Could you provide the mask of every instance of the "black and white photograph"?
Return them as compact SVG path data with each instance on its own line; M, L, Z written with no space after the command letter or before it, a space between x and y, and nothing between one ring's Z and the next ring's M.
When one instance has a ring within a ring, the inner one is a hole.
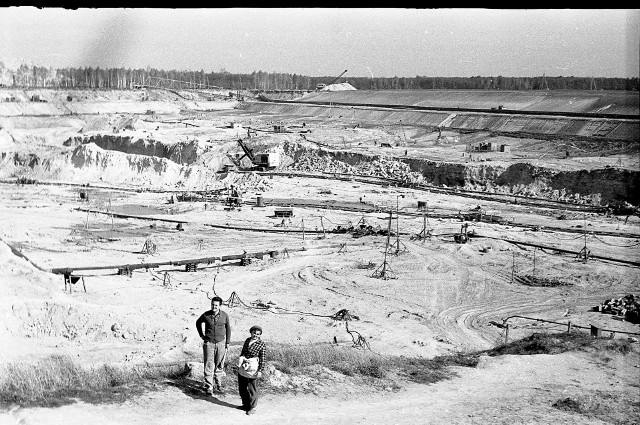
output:
M224 7L46 6L0 6L0 425L290 424L295 425L639 425L640 416L640 9L353 7Z

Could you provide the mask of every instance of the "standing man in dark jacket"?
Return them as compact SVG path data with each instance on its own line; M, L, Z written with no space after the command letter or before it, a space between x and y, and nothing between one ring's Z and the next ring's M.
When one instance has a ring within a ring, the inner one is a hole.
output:
M223 364L224 360L231 336L231 329L229 317L224 311L221 311L222 299L216 295L211 301L211 310L205 312L197 319L196 324L197 331L203 340L204 368L204 383L207 393L213 395L213 385L215 380L216 390L223 395L224 389L221 379L224 374ZM206 325L203 333L202 329L202 324Z

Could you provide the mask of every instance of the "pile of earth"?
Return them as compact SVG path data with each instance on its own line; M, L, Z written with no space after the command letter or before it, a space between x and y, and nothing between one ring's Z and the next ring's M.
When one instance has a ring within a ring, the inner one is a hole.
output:
M297 159L295 163L288 167L287 169L304 172L319 172L353 174L389 178L411 182L420 182L424 180L420 173L412 171L407 163L381 156L370 157L358 155L356 156L360 159L354 166L339 159L332 153L322 150L306 149Z
M265 178L254 172L250 173L240 173L230 172L222 179L219 182L226 188L233 186L241 192L245 193L249 191L264 192L273 189L273 184L269 179Z

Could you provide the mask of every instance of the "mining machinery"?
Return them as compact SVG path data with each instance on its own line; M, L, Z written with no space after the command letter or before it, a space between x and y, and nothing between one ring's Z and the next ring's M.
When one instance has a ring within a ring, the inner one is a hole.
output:
M253 153L253 149L249 148L241 139L236 140L244 152L241 156L234 157L231 155L227 155L230 160L239 168L242 168L241 160L246 156L252 163L252 170L261 171L274 170L279 164L279 153L271 152L256 154Z
M328 84L319 84L317 85L316 90L321 90L324 88L333 84L341 78L347 71L348 70L344 70L340 75L335 78Z

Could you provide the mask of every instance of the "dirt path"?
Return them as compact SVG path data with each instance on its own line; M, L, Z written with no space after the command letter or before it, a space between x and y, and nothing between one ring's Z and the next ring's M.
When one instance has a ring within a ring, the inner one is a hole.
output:
M574 353L554 355L483 357L477 369L457 368L458 377L431 385L407 384L397 392L358 388L328 388L319 394L268 394L262 398L256 416L249 417L235 407L240 403L236 392L220 398L213 398L176 387L134 398L119 405L92 405L80 403L52 409L38 408L15 409L0 416L0 424L96 424L190 424L214 422L220 424L416 424L550 424L565 423L590 425L612 423L598 418L556 409L551 404L569 397L584 404L596 402L599 397L609 403L600 405L600 416L608 420L618 418L618 423L627 423L620 412L630 415L639 413L640 393L636 391L640 376L640 357L637 352L623 356L614 356Z

